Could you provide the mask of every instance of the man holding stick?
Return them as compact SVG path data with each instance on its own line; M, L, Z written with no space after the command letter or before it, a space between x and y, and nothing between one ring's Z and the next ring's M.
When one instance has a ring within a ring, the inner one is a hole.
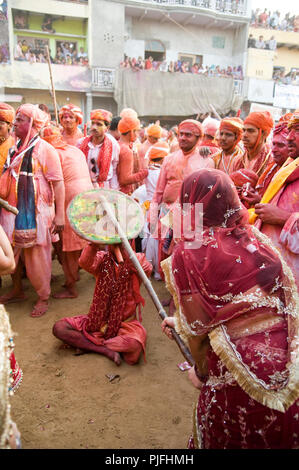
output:
M48 309L48 301L50 294L51 266L51 250L52 246L50 231L61 232L64 227L64 206L65 192L61 164L56 150L48 143L40 139L39 132L48 120L48 116L36 106L32 104L24 104L17 109L14 125L15 136L19 139L15 148L10 150L0 181L0 196L19 211L18 215L2 210L0 217L0 221L10 241L13 245L15 260L17 268L12 276L13 282L13 288L11 292L0 297L0 303L6 304L25 300L22 284L22 271L18 265L19 259L22 255L26 269L27 275L38 295L38 300L31 313L31 317L41 317Z

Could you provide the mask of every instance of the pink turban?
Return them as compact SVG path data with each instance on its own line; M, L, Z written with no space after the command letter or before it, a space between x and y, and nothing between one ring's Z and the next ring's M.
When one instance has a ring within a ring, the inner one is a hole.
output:
M1 103L0 104L0 120L4 121L11 124L14 120L15 114L14 108L8 104L3 102Z
M182 130L183 131L192 132L195 136L202 137L203 133L202 126L200 122L192 119L188 119L181 122L178 127L178 132Z
M49 116L36 105L35 105L28 103L22 105L17 109L16 114L21 113L32 119L32 127L39 131L40 129L46 125L49 121Z
M71 104L65 105L60 109L59 114L59 118L61 122L62 117L65 112L68 112L74 115L76 118L79 125L83 122L83 115L81 109L77 106L74 105L70 103Z
M203 129L203 133L212 137L215 137L216 133L219 128L221 122L213 118L208 117L208 118L205 119L202 124Z

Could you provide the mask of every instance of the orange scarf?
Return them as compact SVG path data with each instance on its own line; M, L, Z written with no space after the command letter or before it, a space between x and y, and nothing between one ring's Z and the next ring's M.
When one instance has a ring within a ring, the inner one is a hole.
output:
M108 175L112 157L113 148L112 141L105 135L103 143L99 151L97 164L99 169L98 184L103 187L103 184L106 180ZM91 141L91 136L84 138L84 139L80 146L80 150L84 153L87 160L89 149L88 143Z
M0 146L0 176L2 173L3 167L6 161L8 154L9 149L14 146L14 140L12 136L9 136Z

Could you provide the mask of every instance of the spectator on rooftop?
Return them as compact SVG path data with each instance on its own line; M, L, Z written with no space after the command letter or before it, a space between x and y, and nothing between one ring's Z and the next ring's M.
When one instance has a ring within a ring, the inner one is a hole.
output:
M256 42L256 48L261 49L265 49L265 44L263 36L261 36L263 35L259 36L259 38Z

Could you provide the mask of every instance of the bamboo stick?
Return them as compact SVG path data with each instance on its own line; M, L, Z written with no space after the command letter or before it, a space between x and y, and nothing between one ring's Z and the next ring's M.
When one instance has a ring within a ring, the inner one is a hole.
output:
M150 281L146 275L139 262L137 257L130 244L123 230L118 221L114 215L104 195L99 194L99 198L107 214L117 230L119 236L128 254L130 259L133 263L137 270L155 306L156 307L161 318L163 321L167 316L167 315L161 304L157 295ZM173 337L175 341L179 347L183 355L192 367L195 363L195 362L189 350L181 338L174 329L171 329Z
M8 211L14 213L16 215L18 215L19 212L17 208L13 206L11 206L8 202L1 198L0 199L0 206L1 206Z
M47 56L47 60L49 69L50 78L52 91L52 96L54 103L54 107L56 124L57 126L59 125L58 116L57 106L55 90L52 73L52 72L49 49L48 45L46 45Z

